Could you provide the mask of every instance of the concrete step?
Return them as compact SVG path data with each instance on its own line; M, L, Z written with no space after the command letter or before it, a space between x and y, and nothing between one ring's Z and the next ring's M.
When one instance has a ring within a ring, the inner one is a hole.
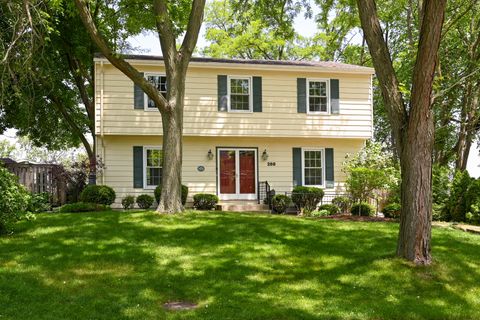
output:
M222 202L217 205L216 209L220 211L244 212L253 212L270 213L270 211L268 205L255 203L240 203L236 202L234 203Z

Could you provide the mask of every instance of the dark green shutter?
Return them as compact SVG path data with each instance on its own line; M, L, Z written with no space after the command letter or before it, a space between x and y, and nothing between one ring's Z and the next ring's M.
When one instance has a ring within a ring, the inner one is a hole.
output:
M325 179L326 183L325 184L326 188L334 188L334 149L332 148L326 148L325 151Z
M339 114L339 106L340 108L339 101L339 80L337 79L330 79L330 98L331 114Z
M302 152L301 148L294 148L292 149L293 159L293 186L301 186L302 184L302 158L301 154Z
M262 112L262 78L260 77L253 77L253 112Z
M306 78L297 78L297 112L300 113L306 113L307 104L306 97Z
M144 109L144 93L142 89L136 84L134 84L134 109ZM143 76L145 74L143 73L139 73Z
M227 108L228 102L228 93L227 80L227 76L225 75L218 75L217 81L218 99L218 111L227 111L228 107Z
M143 147L141 146L134 146L133 149L133 187L136 188L143 188Z

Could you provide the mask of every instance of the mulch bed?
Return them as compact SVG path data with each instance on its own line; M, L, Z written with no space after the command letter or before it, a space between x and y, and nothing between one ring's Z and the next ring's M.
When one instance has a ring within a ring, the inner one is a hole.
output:
M397 221L397 220L390 218L371 216L354 216L347 214L341 214L339 215L335 215L320 217L320 219L326 219L342 221L351 221L370 222L393 222Z

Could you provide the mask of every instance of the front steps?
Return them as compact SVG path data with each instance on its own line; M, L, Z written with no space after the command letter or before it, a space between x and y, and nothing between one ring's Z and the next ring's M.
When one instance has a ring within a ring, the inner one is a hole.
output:
M245 212L266 213L271 213L269 209L268 205L263 204L259 204L255 201L222 201L216 206L216 210L220 211L241 212Z

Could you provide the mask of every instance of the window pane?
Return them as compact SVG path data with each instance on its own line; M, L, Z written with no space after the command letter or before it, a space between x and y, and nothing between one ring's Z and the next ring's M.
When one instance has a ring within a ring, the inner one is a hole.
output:
M148 149L147 152L147 166L158 166L158 167L162 166L163 159L163 155L162 150L154 149Z
M309 95L312 96L319 96L326 97L326 82L322 81L310 81L309 84Z
M230 90L231 94L244 94L248 95L249 93L249 80L247 79L230 79Z
M151 75L146 77L146 79L165 97L166 97L167 86L166 81L166 77L164 76ZM156 108L156 107L152 99L150 99L147 95L147 107L150 108Z
M322 168L322 150L305 150L304 153L304 175L305 185L323 185Z
M156 186L160 184L161 182L161 168L148 168L147 171L147 185L152 186Z
M249 106L249 96L247 95L233 95L232 93L231 98L231 110L238 110L247 111L250 109Z

